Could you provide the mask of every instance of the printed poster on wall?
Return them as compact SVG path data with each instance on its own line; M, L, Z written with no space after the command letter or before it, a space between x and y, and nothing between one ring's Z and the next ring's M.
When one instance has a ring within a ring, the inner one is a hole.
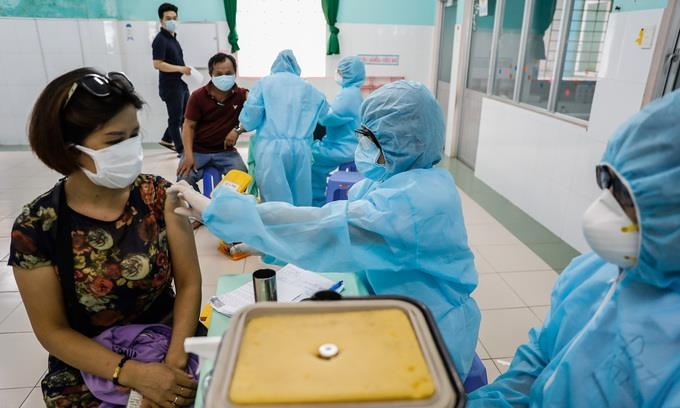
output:
M362 61L366 65L386 65L399 66L399 55L393 54L359 54L358 56Z

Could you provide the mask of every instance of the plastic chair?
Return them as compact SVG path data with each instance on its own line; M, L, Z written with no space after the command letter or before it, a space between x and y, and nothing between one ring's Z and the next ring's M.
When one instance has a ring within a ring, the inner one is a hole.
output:
M464 388L467 394L483 386L488 384L487 374L486 369L483 363L477 354L475 354L472 364L471 368L466 379L464 383Z
M345 163L339 165L338 170L339 171L343 171L356 172L357 170L356 165L354 161L349 162Z
M207 197L211 197L212 189L222 180L222 174L216 167L208 166L203 169L203 194Z
M360 173L348 171L336 171L329 176L326 191L326 198L327 202L347 199L347 191L356 183L364 178Z

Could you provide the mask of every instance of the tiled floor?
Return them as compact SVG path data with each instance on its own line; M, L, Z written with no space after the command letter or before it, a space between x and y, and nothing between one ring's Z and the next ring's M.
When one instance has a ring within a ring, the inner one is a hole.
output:
M540 324L548 310L550 290L557 276L556 270L561 270L576 252L474 178L472 172L455 160L447 160L442 164L456 175L461 193L465 220L479 275L479 286L473 294L482 310L482 321L477 351L487 368L490 381L506 369L517 345L525 341L530 327ZM39 385L46 368L46 354L34 336L10 269L6 263L9 251L9 238L12 224L21 206L51 187L60 175L45 168L30 152L20 149L0 149L0 252L0 319L0 408L35 408L43 406ZM230 261L216 250L218 240L203 227L196 231L196 238L203 276L203 290L204 302L215 290L219 275L248 272L257 269L260 259L253 256L237 262ZM175 155L160 147L148 145L145 151L144 171L161 175L173 181L177 160Z

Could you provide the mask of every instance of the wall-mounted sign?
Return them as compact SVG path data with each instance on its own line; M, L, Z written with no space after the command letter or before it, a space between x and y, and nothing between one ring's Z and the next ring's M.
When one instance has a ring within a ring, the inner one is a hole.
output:
M488 16L488 0L479 0L479 16L482 17Z
M358 54L359 58L367 65L386 65L399 66L399 55L393 54Z

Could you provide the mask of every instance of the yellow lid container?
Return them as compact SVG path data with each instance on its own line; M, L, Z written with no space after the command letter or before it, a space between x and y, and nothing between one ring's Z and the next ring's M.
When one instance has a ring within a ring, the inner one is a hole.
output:
M420 307L402 299L365 298L360 300L347 300L327 302L277 303L268 302L256 304L244 309L234 316L229 331L223 339L215 364L214 373L206 399L206 407L449 407L464 406L465 399L461 383L432 331L431 325Z

